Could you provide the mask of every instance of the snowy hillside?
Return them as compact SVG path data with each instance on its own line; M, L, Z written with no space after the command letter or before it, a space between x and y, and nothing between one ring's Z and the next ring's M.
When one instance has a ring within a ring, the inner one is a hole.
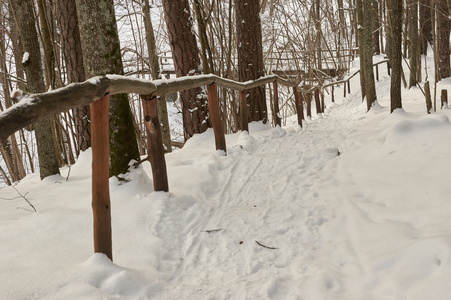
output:
M61 169L62 177L49 177L41 182L37 174L29 175L15 187L36 207L38 213L30 212L27 204L12 187L2 188L0 194L0 299L322 299L450 299L451 295L451 187L449 183L451 143L451 110L442 110L426 116L424 97L418 88L403 91L403 109L389 114L389 76L383 75L377 84L379 104L367 113L358 91L358 75L352 80L352 94L343 99L341 88L336 89L336 103L331 103L329 94L326 114L306 122L304 129L296 127L294 117L287 127L274 128L258 123L250 123L250 133L227 135L228 156L215 151L212 131L194 137L180 150L167 155L170 193L153 192L150 167L147 162L127 175L129 182L121 184L116 178L110 179L112 206L114 264L101 254L93 254L90 174L91 154L87 151L70 170Z

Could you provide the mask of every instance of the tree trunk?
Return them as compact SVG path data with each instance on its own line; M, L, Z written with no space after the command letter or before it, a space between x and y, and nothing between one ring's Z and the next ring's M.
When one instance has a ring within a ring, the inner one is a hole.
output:
M390 0L386 3L389 4L389 15L391 23L391 30L392 44L391 52L392 70L390 92L391 112L398 108L402 108L401 95L401 84L402 62L401 44L402 42L402 1L394 0Z
M366 85L365 81L367 80L365 74L365 70L364 66L365 60L365 53L363 47L363 7L362 0L357 0L356 3L356 11L358 27L357 34L359 48L360 70L360 77L361 93L362 103L366 96Z
M437 42L439 59L438 62L439 68L438 79L439 81L443 79L451 76L450 61L450 30L449 9L448 5L447 0L437 0L437 34L438 44Z
M314 19L316 34L316 40L317 50L316 48L317 56L316 54L317 62L317 68L322 71L322 59L321 34L321 23L320 4L320 0L316 0L315 3L315 21Z
M362 22L358 23L362 24L361 33L362 38L360 44L360 48L363 55L363 67L364 71L365 81L365 92L367 103L367 110L370 110L373 104L377 99L376 93L374 76L373 67L373 59L372 50L373 40L372 27L373 23L372 18L372 9L371 0L363 0L361 5L363 18Z
M162 0L165 16L175 69L177 77L201 74L199 53L193 27L188 0L173 1L169 0ZM195 88L190 90L180 91L183 119L184 135L186 141L196 133L202 133L209 127L208 104L206 95L203 94L201 88Z
M85 75L83 67L83 62L82 49L78 22L78 18L76 12L76 5L75 0L58 0L56 4L57 8L57 12L58 22L60 30L62 49L67 71L69 83L80 82L85 81ZM80 150L84 151L91 146L90 112L89 105L73 109L74 120L77 139L77 156Z
M146 35L146 40L149 57L150 66L151 74L153 80L161 79L160 66L159 67L158 57L156 49L156 42L150 15L150 6L148 0L144 0L143 10L144 14L144 19ZM162 137L166 152L172 152L172 145L169 125L166 98L165 96L160 96L157 101L158 115L161 125Z
M48 24L49 22L47 15L45 1L43 0L37 0L38 8L38 12L40 24L41 32L41 38L44 51L44 60L46 79L47 89L50 88L55 89L55 82L54 61L55 57L53 49L52 41Z
M21 39L24 53L28 53L28 59L23 59L23 64L27 79L27 91L33 93L40 93L46 90L42 71L40 47L38 41L33 10L33 1L29 0L10 0L14 15ZM34 125L36 138L38 149L38 155L40 167L40 178L42 179L50 175L59 174L58 163L56 159L56 153L54 145L54 138L52 134L50 119L48 118L40 121Z
M239 81L244 81L253 80L264 76L262 37L261 23L259 15L260 4L258 0L235 0L237 40L238 63ZM261 86L257 88L247 90L246 94L248 106L248 121L260 121L267 122L267 109L265 93L265 87Z
M121 57L120 46L116 23L115 13L113 0L86 1L82 0L76 0L77 10L83 53L83 60L86 77L89 78L97 75L114 74L123 74L123 67ZM111 96L109 107L110 133L110 149L109 154L110 158L109 171L109 176L115 176L127 172L130 159L139 160L139 153L133 123L133 119L127 95L125 93Z
M418 0L410 0L409 7L410 11L409 16L410 17L409 24L410 48L410 71L409 90L413 86L415 86L419 80L418 76L419 68L421 73L421 62L419 50L418 20Z
M13 183L22 179L26 175L22 160L16 140L15 135L11 135L10 139L7 140L4 146L0 144L0 150L3 156L8 169L9 174ZM1 9L0 12L0 59L0 82L2 86L3 94L5 102L5 109L12 105L9 88L10 82L7 74L9 74L7 64L6 57L6 45L5 41L6 31L6 20L5 15Z
M376 0L372 0L372 6L373 26L373 54L379 55L381 51L380 50L380 31L381 25L378 6L378 1Z
M204 15L204 11L202 6L199 0L194 0L194 6L196 18L198 26L198 29L201 48L201 53L202 65L204 74L214 73L214 65L213 65L211 49L208 41L206 25L206 19ZM208 58L207 56L208 53Z
M421 54L423 55L427 55L427 51L428 43L432 45L432 36L431 17L430 0L420 0L420 7L419 12L420 16L420 21L421 43Z

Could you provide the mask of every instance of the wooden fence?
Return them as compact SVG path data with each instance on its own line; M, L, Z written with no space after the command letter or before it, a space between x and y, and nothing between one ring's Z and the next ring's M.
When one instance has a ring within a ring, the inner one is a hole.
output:
M94 77L84 82L71 84L65 87L41 94L24 94L20 92L12 93L17 103L4 111L0 113L0 143L4 143L10 135L16 131L40 120L72 108L90 104L91 110L92 166L92 202L94 225L94 246L95 252L105 253L112 261L111 220L111 207L109 191L109 125L108 112L110 95L125 93L133 93L141 95L142 102L148 136L148 146L149 160L151 164L155 191L165 191L169 190L161 131L157 111L157 97L163 95L202 86L207 86L210 119L214 132L216 149L226 152L226 145L224 129L220 116L217 88L218 86L239 91L239 97L241 129L248 131L248 115L246 94L245 90L272 83L274 96L274 104L273 108L277 126L281 124L278 100L278 83L293 89L298 120L300 127L304 118L304 101L307 105L307 115L311 117L311 108L312 92L314 95L317 112L324 112L324 96L322 91L325 87L347 82L349 89L349 81L356 73L347 79L308 89L298 87L299 82L290 82L276 75L267 76L249 82L238 82L213 75L204 75L181 77L176 79L151 81L116 75L110 75Z

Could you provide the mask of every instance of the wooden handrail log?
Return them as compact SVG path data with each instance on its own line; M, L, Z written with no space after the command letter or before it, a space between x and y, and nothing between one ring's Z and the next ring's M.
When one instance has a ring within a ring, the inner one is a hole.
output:
M18 130L45 118L70 109L76 107L83 106L101 99L107 94L135 93L136 94L157 96L169 93L198 87L211 84L214 82L219 86L241 91L259 86L276 81L281 84L291 87L297 86L300 82L292 82L275 75L266 76L253 81L239 82L209 74L205 75L188 76L167 80L157 80L153 81L118 75L97 76L80 83L74 83L58 89L44 93L35 94L19 93L17 92L13 95L18 102L4 111L0 113L0 143L4 142L9 136Z
M141 80L136 78L117 75L109 75L94 77L81 83L74 83L58 89L44 93L34 94L23 93L16 91L12 96L19 102L0 113L0 142L4 142L9 136L18 130L45 118L70 109L76 107L83 106L101 99L107 94L131 93L150 94L156 90L155 86L151 81L145 80Z
M333 82L326 84L321 87L323 89L329 86L335 85L348 82L351 79L356 75L360 73L360 69L359 69L350 76L348 78L338 81ZM373 64L373 67L382 63L390 62L389 61L389 59L384 59L384 60L377 62Z
M200 87L200 86L212 84L215 80L216 76L214 75L196 75L192 76L185 76L177 78L171 79L162 79L151 81L156 86L156 90L150 94L153 96L161 96L170 93L172 93L183 90L188 90L194 88Z

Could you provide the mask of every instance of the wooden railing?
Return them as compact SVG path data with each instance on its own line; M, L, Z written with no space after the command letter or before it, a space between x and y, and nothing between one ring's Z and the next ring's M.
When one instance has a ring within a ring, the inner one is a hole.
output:
M165 191L169 190L162 139L156 104L156 98L161 95L202 86L207 86L210 117L215 136L216 149L226 151L225 135L220 116L217 90L217 86L228 88L239 91L240 97L240 117L243 130L248 130L248 119L247 102L245 90L270 83L274 84L276 94L278 83L292 88L296 92L297 83L288 81L275 75L263 77L256 80L245 82L238 82L213 75L203 75L182 77L176 79L151 81L116 75L106 75L92 78L82 83L75 83L59 89L39 94L25 94L19 91L14 92L13 96L17 103L4 111L0 113L0 143L4 143L10 135L18 130L38 121L69 109L89 104L91 105L92 176L92 202L94 225L94 246L95 252L105 253L112 260L111 221L111 207L109 191L109 125L108 112L110 95L125 93L133 93L141 95L142 102L149 139L148 146L149 160L151 164L155 191Z
M111 221L111 207L109 191L109 127L108 112L110 95L125 93L141 94L141 96L148 137L148 159L151 163L154 186L155 191L169 191L169 189L160 124L158 119L156 98L162 95L203 86L207 86L210 119L214 132L216 149L226 152L226 145L224 129L220 116L217 86L239 91L239 98L241 130L248 130L248 116L246 90L267 84L273 83L274 109L277 125L281 125L278 100L278 83L293 89L298 120L300 127L304 118L304 96L307 107L307 115L311 117L311 101L313 92L318 113L324 112L324 96L320 89L342 83L347 83L349 89L349 81L357 72L345 80L334 82L321 86L317 86L307 89L298 87L299 83L288 81L276 75L272 75L246 82L238 82L213 75L203 75L182 77L174 79L149 81L125 76L113 75L94 77L84 82L71 84L65 87L41 94L24 94L20 91L12 94L17 103L4 111L0 113L0 143L4 143L10 135L16 131L40 120L72 108L90 104L91 108L92 170L92 201L94 224L94 244L95 252L105 253L112 260Z

